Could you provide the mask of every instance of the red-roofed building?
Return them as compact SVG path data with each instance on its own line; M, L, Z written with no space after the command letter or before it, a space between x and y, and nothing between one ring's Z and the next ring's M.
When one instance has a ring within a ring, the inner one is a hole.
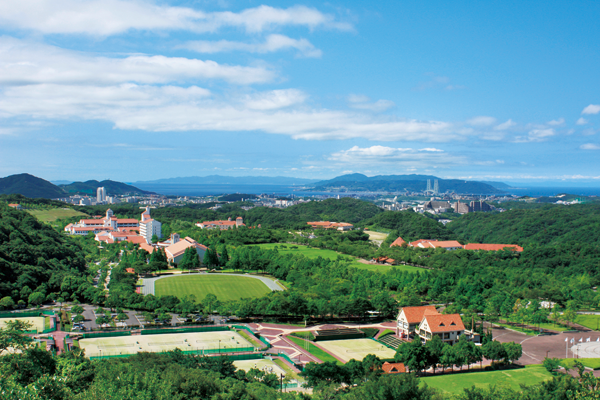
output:
M126 273L135 274L135 272L134 268L126 268Z
M419 239L419 240L412 242L408 244L409 247L430 248L443 248L447 250L452 250L461 249L464 247L457 241L443 241L431 240Z
M402 337L406 338L413 334L425 315L439 315L435 307L431 305L423 306L403 307L400 312L397 318L397 330L396 334Z
M400 247L407 242L400 237L399 237L389 246L392 247Z
M135 219L120 219L114 216L112 210L108 209L104 218L98 219L82 219L77 223L70 226L68 224L69 229L65 228L68 233L78 235L84 235L91 231L95 233L102 231L116 231L125 228L139 228L139 221ZM81 229L83 228L93 228L91 229Z
M385 374L386 374L407 373L406 368L404 364L402 363L394 363L384 362L383 366L382 364L382 369Z
M222 220L214 221L207 221L196 223L196 225L202 229L215 229L226 230L244 226L243 218L238 216L234 222L230 217L227 221Z
M484 244L470 243L464 246L464 250L472 250L493 251L510 250L508 251L522 252L524 249L520 246L512 244Z
M165 253L167 257L168 261L174 264L178 264L182 259L186 249L190 247L194 247L200 259L201 264L205 254L208 248L205 246L196 242L195 240L189 237L185 237L187 238L181 239L173 240L174 243L165 248Z
M335 229L341 231L348 231L353 229L353 225L352 224L340 222L341 223L326 221L314 221L312 222L308 222L306 223L312 227L310 228L317 229Z
M439 336L442 341L451 344L458 342L460 335L464 334L465 330L460 314L449 314L445 315L439 314L425 314L416 332L417 332L420 337L426 341L431 340L435 336Z
M18 210L22 210L24 208L19 204L12 203L7 205L10 206L8 207L14 208Z

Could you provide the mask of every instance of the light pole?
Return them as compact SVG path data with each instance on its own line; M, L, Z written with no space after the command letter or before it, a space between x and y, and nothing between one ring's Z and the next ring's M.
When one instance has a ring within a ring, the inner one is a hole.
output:
M221 341L219 338L218 342L219 340L219 351L218 351L220 355L220 345Z

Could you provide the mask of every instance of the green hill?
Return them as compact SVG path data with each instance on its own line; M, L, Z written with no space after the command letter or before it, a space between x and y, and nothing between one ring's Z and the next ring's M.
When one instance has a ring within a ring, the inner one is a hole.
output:
M548 205L533 209L515 209L500 213L469 213L450 223L446 226L460 237L472 242L487 243L503 243L516 244L524 246L535 244L540 245L555 245L569 243L585 243L597 246L600 242L600 204L595 203L576 205Z
M107 195L111 196L114 195L129 195L127 194L135 195L154 194L153 192L145 191L131 185L119 182L109 180L105 180L100 182L96 180L91 180L83 182L76 182L66 185L60 185L61 188L70 195L82 194L95 196L97 188L102 187L106 188Z
M403 211L399 212L389 211L385 211L372 218L362 221L359 225L375 230L380 229L392 231L385 243L390 243L399 236L406 241L412 241L421 239L451 240L456 239L456 234L448 229L442 224L432 219L411 211Z
M56 198L65 197L66 193L59 187L45 180L26 173L13 175L4 178L0 178L0 194L19 194L31 198Z

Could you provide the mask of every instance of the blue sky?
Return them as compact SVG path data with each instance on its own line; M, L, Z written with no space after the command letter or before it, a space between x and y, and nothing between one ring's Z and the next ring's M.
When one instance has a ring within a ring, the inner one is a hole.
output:
M130 181L197 175L278 175L325 179L349 172L376 174L433 174L441 177L535 183L560 182L574 186L600 184L600 3L593 1L502 2L496 1L259 2L255 1L23 0L0 3L0 176L26 172L51 180L108 179Z

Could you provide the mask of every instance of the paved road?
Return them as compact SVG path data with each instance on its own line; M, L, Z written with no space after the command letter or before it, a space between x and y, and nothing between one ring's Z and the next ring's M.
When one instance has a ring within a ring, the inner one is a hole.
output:
M246 274L237 274L222 273L218 274L211 274L214 275L219 275L238 276L252 278L261 280L270 290L275 291L281 291L283 290L276 282L269 278L265 277ZM157 280L161 279L168 278L175 276L182 276L180 274L176 274L172 275L164 276L152 278L143 278L141 292L144 295L151 294L155 295L155 289L154 284Z

